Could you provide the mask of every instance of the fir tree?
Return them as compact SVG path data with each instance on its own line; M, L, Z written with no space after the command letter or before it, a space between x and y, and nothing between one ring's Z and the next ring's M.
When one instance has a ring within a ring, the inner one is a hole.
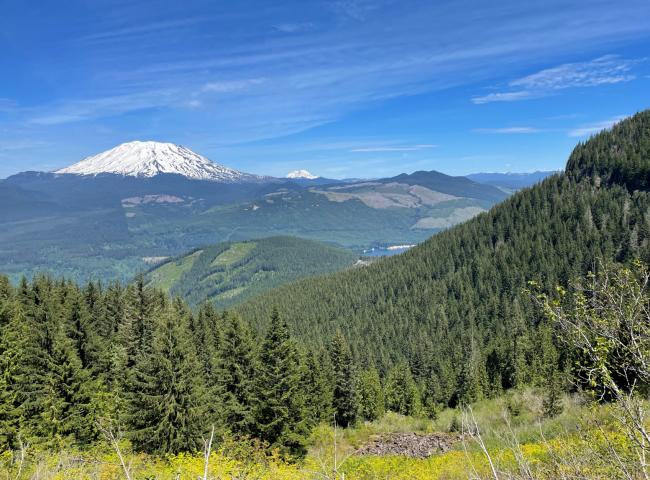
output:
M275 310L271 318L271 325L261 348L259 370L256 376L255 401L255 426L258 437L283 453L293 456L302 456L305 452L306 436L308 432L304 394L301 390L301 367L299 363L299 355L294 341L290 338L287 325Z
M421 403L420 394L408 364L401 362L389 371L386 381L385 391L386 405L389 410L405 415L415 415L419 413L421 409Z
M308 417L312 425L324 422L331 422L333 411L333 388L331 374L331 366L327 352L323 350L319 353L309 352L306 356L304 363L303 384L303 391L306 392Z
M384 399L383 392L379 375L375 368L370 368L359 373L358 389L359 414L364 420L371 421L376 420L382 416L384 412Z
M217 413L223 425L233 433L240 435L249 435L253 433L254 420L253 416L254 388L254 381L256 374L256 348L250 331L237 314L225 314L223 319L224 325L224 332L219 351L219 364L216 396L221 401Z
M330 349L330 353L333 375L333 383L334 387L333 392L333 403L335 414L337 424L346 427L352 424L357 419L358 405L358 401L356 387L356 374L350 350L348 345L342 333L338 330L331 342Z
M129 387L128 397L129 403L129 420L133 444L139 450L151 453L178 453L184 451L193 451L199 446L203 430L207 430L205 411L205 393L201 366L191 341L187 316L168 306L161 313L160 320L154 332L152 347L149 351L138 356L134 368L134 375Z

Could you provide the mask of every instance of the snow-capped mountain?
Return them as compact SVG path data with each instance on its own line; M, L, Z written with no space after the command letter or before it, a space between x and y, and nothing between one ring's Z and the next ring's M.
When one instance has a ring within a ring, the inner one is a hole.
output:
M286 178L293 179L304 179L313 180L319 178L318 176L312 174L308 171L303 169L299 170L296 170L291 172L286 175Z
M245 173L217 164L183 146L170 143L165 143L150 141L134 141L119 145L114 148L94 156L89 157L71 166L56 171L55 174L71 174L89 176L95 176L101 174L114 174L126 176L150 178L160 174L178 174L190 179L223 182L255 182L264 180L264 177Z

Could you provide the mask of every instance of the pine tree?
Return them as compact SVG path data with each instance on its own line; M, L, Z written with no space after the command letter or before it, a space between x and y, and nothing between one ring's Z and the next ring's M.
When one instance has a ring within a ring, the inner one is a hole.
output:
M15 346L9 332L9 326L14 316L13 293L9 281L6 277L0 276L0 451L15 448L18 418L15 412L15 392L13 386L15 367Z
M254 384L256 373L256 348L250 331L239 316L235 314L224 314L224 332L219 351L219 360L216 396L220 401L218 415L223 425L234 434L241 435L249 435L253 433L254 420L253 416Z
M359 374L358 387L359 414L364 420L371 421L378 419L384 414L384 398L380 378L377 370L374 367L363 371Z
M327 352L323 350L319 353L309 352L306 356L304 368L303 390L306 392L308 416L312 425L315 425L322 422L331 423L333 412L333 384L331 376L331 364Z
M100 344L92 325L92 319L85 303L78 292L72 291L68 296L68 304L65 310L68 317L64 320L68 330L67 334L71 339L77 355L81 362L82 368L89 368L98 366L94 364L101 358Z
M187 316L168 306L161 313L160 320L154 331L152 346L147 352L138 356L135 363L133 379L130 383L127 397L129 401L129 419L132 441L136 449L150 453L176 453L195 450L199 445L203 431L209 429L204 413L206 400L201 366L191 341Z
M203 366L208 385L216 385L218 379L219 359L219 349L223 340L223 329L226 322L222 320L211 304L205 302L198 310L197 314L190 316L190 327L198 352L199 359Z
M42 398L43 410L38 426L38 431L44 438L71 439L84 443L89 443L95 436L92 400L92 393L97 391L97 384L91 380L89 372L84 369L72 342L61 333L56 338L50 361L48 373L47 394Z
M461 368L457 385L456 399L458 404L463 405L474 402L483 398L487 387L487 373L485 367L485 363L482 357L481 352L474 338L470 337L462 352Z
M280 317L276 309L271 315L271 325L261 348L259 370L256 376L255 397L255 427L258 437L269 444L273 448L277 448L284 454L292 456L301 456L305 454L306 436L308 432L304 394L301 390L301 367L299 363L299 356L295 342L290 338L287 325Z
M156 304L155 293L149 290L146 286L144 276L140 275L136 278L135 283L128 288L126 294L126 305L125 309L124 324L121 328L121 341L127 347L128 365L132 366L139 355L146 355L151 347L154 333L155 323Z
M417 415L421 410L421 403L420 394L410 369L406 362L401 362L390 370L386 378L385 395L386 406L390 410L403 415Z
M357 419L358 405L358 401L356 387L356 374L350 350L348 345L342 333L338 330L331 342L330 349L330 355L334 380L333 403L336 421L338 425L346 427L352 424Z

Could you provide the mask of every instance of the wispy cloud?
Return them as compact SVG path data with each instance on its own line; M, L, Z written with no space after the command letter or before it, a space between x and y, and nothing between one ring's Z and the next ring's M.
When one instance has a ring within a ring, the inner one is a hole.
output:
M477 133L498 134L529 134L541 132L542 130L537 128L531 127L520 126L516 127L494 128L484 128L474 129L473 131Z
M243 8L236 2L213 8L207 4L160 2L152 13L150 3L124 2L118 12L115 6L99 7L90 18L83 12L59 36L49 21L39 36L26 38L43 46L28 63L44 68L32 77L48 77L50 67L60 83L46 102L42 94L28 98L8 114L0 113L0 124L26 125L35 137L78 138L79 132L88 132L103 123L110 124L114 138L141 134L173 139L183 135L220 145L279 138L342 119L351 113L387 100L513 76L509 72L522 71L535 62L607 47L615 41L647 34L647 0L635 0L621 4L602 1L598 5L552 0L553 9L546 4L533 7L511 0L489 4L468 0L406 3L388 0L327 0L323 2L281 2L252 9ZM575 74L582 64L565 64L563 69L548 69L513 81L507 89L485 91L474 103L523 100L566 84L596 84ZM353 144L343 150L360 161L372 156L361 152L409 152L424 148L403 144L428 141L399 132L389 139L392 132L377 132L384 145ZM633 61L606 56L584 64L596 64L601 84L630 79ZM35 31L18 22L16 40ZM472 21L458 13L472 11ZM122 114L125 121L114 121Z
M310 22L304 22L302 23L283 23L274 25L273 28L278 32L290 34L307 32L314 29L315 27L314 23Z
M606 55L587 62L568 63L551 68L545 69L530 75L511 81L509 85L514 91L492 93L472 98L473 103L480 104L495 102L508 102L542 97L564 89L583 87L593 87L628 82L637 78L632 72L633 66L641 60L624 59L615 55Z
M475 97L472 100L473 103L478 104L484 104L494 102L510 102L522 100L532 97L531 92L525 91L519 91L517 92L491 93L487 95L483 96Z
M29 150L37 147L41 147L48 144L47 142L35 140L6 140L0 141L0 152L14 151L25 150Z
M252 79L235 80L225 81L219 81L209 82L203 85L202 91L206 92L221 93L225 93L243 90L255 85L258 85L264 82L264 78L254 78Z
M380 146L362 147L356 148L349 150L352 152L360 152L364 153L377 152L402 152L419 151L438 147L437 145L431 144L417 144L415 145L384 146Z
M29 110L27 124L48 126L57 125L116 115L164 106L169 106L178 102L179 92L168 90L153 90L133 94L68 101L48 106L44 112L32 114Z
M135 37L141 37L145 35L159 34L162 31L168 31L172 29L186 29L194 26L200 23L206 23L211 21L215 18L208 16L201 16L199 17L181 18L170 20L148 22L121 28L116 28L94 33L82 37L78 40L83 43L90 42L111 41L118 38Z
M17 103L13 100L5 98L0 98L0 113L9 113L15 111L18 107Z
M569 131L568 134L571 137L583 137L592 135L606 129L610 128L614 125L626 117L622 115L607 120L578 127Z

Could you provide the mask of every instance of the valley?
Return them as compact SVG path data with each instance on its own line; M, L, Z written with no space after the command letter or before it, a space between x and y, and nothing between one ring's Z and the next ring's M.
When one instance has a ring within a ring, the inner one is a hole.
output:
M23 275L31 276L38 272L51 272L78 280L130 280L138 272L147 271L149 258L178 256L188 251L218 242L251 240L280 235L287 235L334 244L358 253L375 247L419 243L436 233L483 212L509 195L497 187L431 171L369 181L344 181L315 178L276 178L252 175L217 165L184 147L156 142L130 142L54 173L25 172L0 181L0 195L6 198L6 208L0 216L0 269L16 280Z

